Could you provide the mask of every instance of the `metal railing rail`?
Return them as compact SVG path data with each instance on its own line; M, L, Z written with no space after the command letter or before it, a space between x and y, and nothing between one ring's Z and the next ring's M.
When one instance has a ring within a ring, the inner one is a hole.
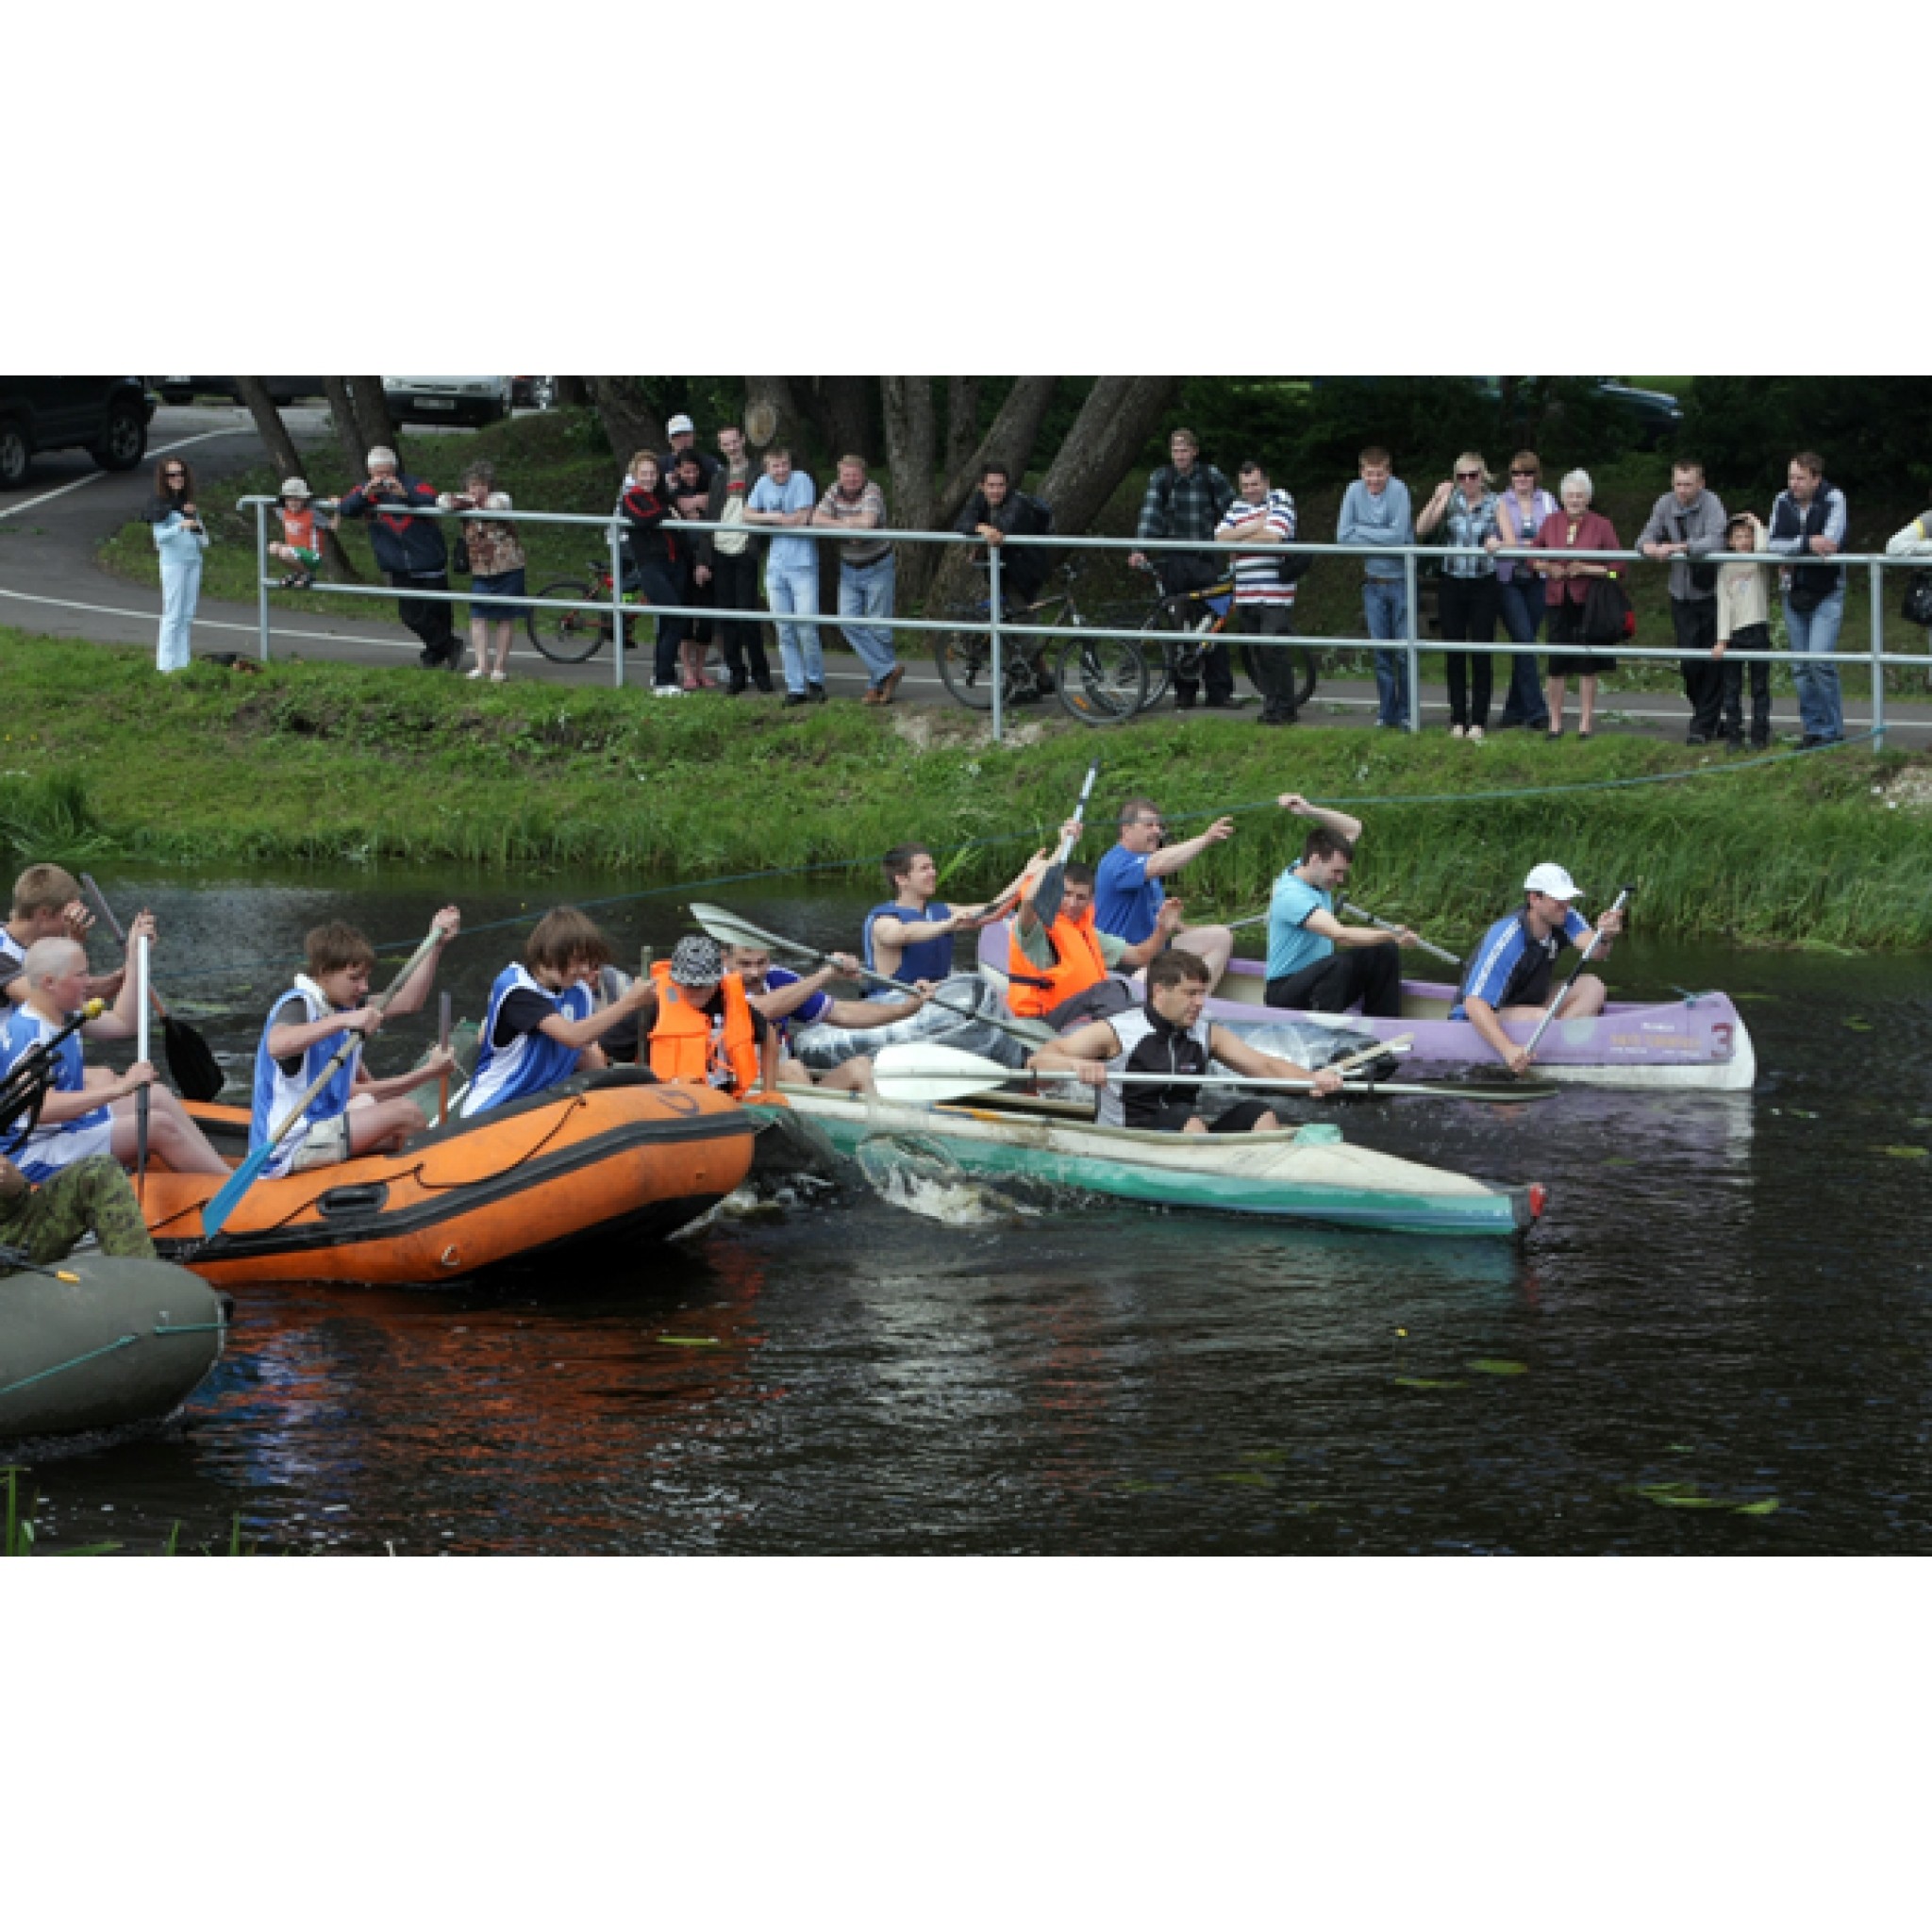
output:
M989 639L992 737L1004 735L1002 648L1013 639L1072 640L1072 626L1018 622L1002 611L1002 552L1008 547L1103 553L1186 553L1232 567L1237 556L1304 555L1402 562L1406 633L1399 639L1292 633L1264 638L1236 634L1244 648L1301 647L1403 652L1409 690L1408 730L1420 732L1420 658L1424 651L1507 658L1538 647L1507 639L1483 642L1424 638L1419 631L1419 563L1478 553L1441 544L1366 545L1300 541L1267 543L1082 536L1011 536L991 547L974 534L892 528L891 542L986 550L988 610L983 618L863 617L865 626L915 633L985 629ZM555 608L609 612L612 625L614 688L625 688L624 626L626 614L841 627L855 621L853 615L815 610L739 609L708 605L636 605L624 602L622 545L627 528L623 517L508 509L462 511L408 505L403 515L460 521L571 525L606 534L613 591L609 601L491 595L488 601L530 609ZM1884 668L1897 666L1932 672L1932 654L1884 650L1884 572L1932 569L1932 558L1843 552L1823 559L1719 550L1696 560L1700 563L1751 562L1764 570L1785 570L1807 563L1844 569L1848 589L1854 568L1867 571L1870 604L1870 648L1850 658L1835 651L1819 665L1859 662L1871 670L1874 742L1884 745ZM675 534L735 532L767 540L795 536L816 544L877 541L838 525L782 527L680 520ZM270 633L267 513L280 499L270 494L239 498L236 508L255 509L260 659L270 659ZM330 583L331 594L469 605L475 593ZM1681 648L1618 643L1605 646L1574 644L1565 655L1681 663ZM1082 624L1076 635L1094 640L1178 640L1186 631ZM1618 563L1667 570L1671 560L1647 558L1635 550L1575 550L1560 552L1563 560ZM1805 653L1728 649L1725 660L1803 666ZM1527 562L1553 556L1547 549L1516 547L1480 553L1494 561ZM1163 594L1149 586L1150 617Z

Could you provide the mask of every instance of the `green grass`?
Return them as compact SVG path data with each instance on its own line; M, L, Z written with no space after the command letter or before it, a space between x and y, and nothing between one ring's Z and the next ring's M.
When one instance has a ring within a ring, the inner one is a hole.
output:
M1415 923L1466 930L1511 901L1529 862L1558 858L1597 892L1638 878L1649 931L1865 948L1932 942L1932 818L1873 794L1927 758L1852 751L1723 774L1722 756L1625 736L1551 746L1512 733L1475 749L1446 739L1340 728L1284 735L1257 732L1252 717L1157 716L1114 735L1040 718L1000 749L964 711L877 711L852 703L790 712L765 701L657 703L635 692L518 683L489 689L400 670L290 662L252 676L206 664L160 680L143 649L112 649L0 631L0 675L9 700L0 729L0 829L18 860L433 864L530 876L552 867L691 881L746 872L865 860L911 837L947 855L984 840L947 872L956 898L998 886L1065 815L1091 757L1106 760L1094 821L1104 825L1124 792L1147 791L1176 817L1260 804L1287 787L1358 808L1370 826L1356 884L1359 902ZM1239 835L1186 874L1191 916L1256 910L1300 832L1270 807L1241 815ZM1547 788L1702 768L1720 774L1676 784L1551 794ZM1473 788L1541 794L1479 802Z

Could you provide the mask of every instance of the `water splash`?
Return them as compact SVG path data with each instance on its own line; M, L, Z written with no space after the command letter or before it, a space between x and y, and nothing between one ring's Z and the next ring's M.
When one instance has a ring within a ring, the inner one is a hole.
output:
M857 1152L858 1165L879 1197L889 1205L949 1226L1011 1226L1037 1217L1038 1210L972 1178L943 1148L931 1141L904 1136L876 1136L861 1142Z

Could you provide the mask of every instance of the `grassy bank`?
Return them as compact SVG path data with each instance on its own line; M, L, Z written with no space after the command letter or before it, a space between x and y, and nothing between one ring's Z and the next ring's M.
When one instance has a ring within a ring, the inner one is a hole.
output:
M1476 749L1447 739L1342 729L1264 735L1247 715L1155 719L1112 737L1047 720L1022 728L1030 741L995 749L965 713L868 709L853 703L788 713L767 699L657 704L634 693L516 683L493 690L398 670L291 663L251 676L208 665L161 680L142 650L112 650L0 630L0 674L9 701L0 727L0 829L18 858L460 864L535 875L551 866L685 879L870 858L911 836L947 854L981 841L1008 841L947 859L947 890L958 897L999 884L1070 808L1090 757L1106 760L1095 816L1104 824L1123 792L1147 790L1176 816L1264 802L1285 788L1358 806L1370 827L1357 881L1361 901L1464 931L1508 900L1533 859L1558 857L1596 892L1638 878L1651 930L1774 943L1902 948L1932 942L1932 764L1853 751L1722 774L1723 757L1624 737L1555 746L1509 734ZM1253 909L1296 839L1273 808L1242 814L1239 835L1187 874L1191 911ZM1715 774L1680 783L1550 793L1546 789L1699 769ZM1473 790L1529 794L1475 800Z

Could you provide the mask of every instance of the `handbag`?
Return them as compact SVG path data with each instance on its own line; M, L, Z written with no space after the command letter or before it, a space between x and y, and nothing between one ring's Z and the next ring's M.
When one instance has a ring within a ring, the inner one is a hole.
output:
M1902 606L1902 616L1908 622L1932 628L1932 571L1922 570L1911 573L1908 578Z
M1580 631L1581 641L1591 646L1612 646L1623 642L1636 633L1635 614L1626 593L1614 575L1592 578L1585 598Z
M450 568L456 574L465 575L473 575L472 563L467 534L458 534L451 550Z

